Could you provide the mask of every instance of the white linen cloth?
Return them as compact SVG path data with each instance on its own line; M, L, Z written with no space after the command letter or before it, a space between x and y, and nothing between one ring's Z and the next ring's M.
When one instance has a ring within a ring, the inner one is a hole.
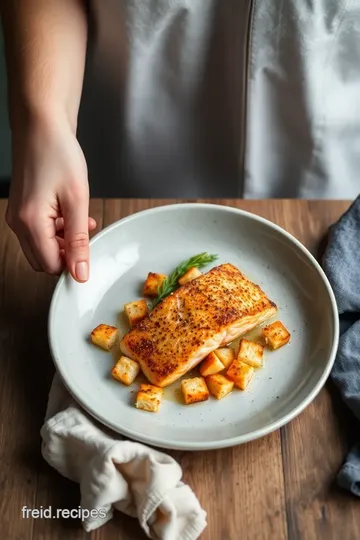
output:
M61 474L80 485L81 499L80 508L95 511L92 516L85 517L82 522L85 530L90 531L99 527L111 519L115 509L137 518L148 537L157 540L194 540L198 538L206 526L206 514L190 487L181 481L182 471L178 463L168 455L141 444L127 440L96 423L72 398L63 385L59 377L56 373L50 390L45 422L41 429L42 445L42 454L45 460ZM97 510L100 515L94 516Z

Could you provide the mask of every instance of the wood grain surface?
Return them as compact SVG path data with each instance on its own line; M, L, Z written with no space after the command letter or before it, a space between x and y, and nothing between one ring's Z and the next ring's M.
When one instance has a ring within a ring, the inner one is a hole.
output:
M329 381L313 403L298 417L282 429L254 442L230 449L200 453L172 452L183 468L185 481L192 487L208 514L208 525L200 540L355 540L360 538L360 501L341 491L335 485L335 476L356 434L356 425ZM49 388L54 371L47 344L47 314L56 278L32 272L22 254L16 238L6 225L4 219L6 201L0 201L0 404L2 416L0 442L0 538L7 540L61 540L65 538L77 540L142 540L146 538L136 520L117 513L112 521L91 534L85 533L79 521L68 519L22 519L21 509L25 504L30 508L77 508L80 498L78 486L62 477L48 466L41 457L39 432L43 421ZM345 201L317 201L277 200L255 201L233 200L210 200L206 202L239 207L269 219L286 229L303 243L316 255L328 228L350 205ZM98 222L98 230L123 217L147 208L186 201L164 200L93 200L89 212Z

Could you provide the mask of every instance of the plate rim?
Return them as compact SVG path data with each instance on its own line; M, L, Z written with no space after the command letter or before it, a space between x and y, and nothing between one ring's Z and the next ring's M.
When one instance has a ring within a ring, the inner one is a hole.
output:
M90 247L110 231L142 215L159 213L173 209L192 209L196 208L209 209L215 209L243 216L261 223L284 236L302 252L313 266L324 283L329 297L332 310L332 320L334 329L329 357L322 373L313 389L301 403L287 414L263 427L244 434L217 441L199 442L190 441L184 443L167 440L163 438L159 440L125 428L121 429L117 426L96 413L90 405L77 395L71 384L66 379L54 349L53 336L56 303L60 292L68 275L67 270L62 273L53 291L48 316L47 331L49 348L56 371L65 387L76 402L88 413L101 424L109 428L117 434L140 443L148 444L155 447L171 450L192 451L203 451L227 448L240 445L258 439L276 431L297 417L312 403L326 383L334 364L339 342L339 324L337 302L331 285L324 271L319 263L309 250L294 236L283 228L270 220L246 210L226 205L207 203L186 202L163 205L138 211L124 217L105 227L90 240Z

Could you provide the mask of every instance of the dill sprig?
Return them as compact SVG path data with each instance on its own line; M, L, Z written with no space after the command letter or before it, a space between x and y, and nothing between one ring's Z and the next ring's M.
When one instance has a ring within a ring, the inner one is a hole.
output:
M153 300L151 308L152 309L158 305L161 301L176 290L179 286L178 281L190 268L195 267L200 269L210 263L215 261L218 257L218 255L209 254L205 252L194 256L185 261L181 262L175 269L162 283L159 288L157 297Z

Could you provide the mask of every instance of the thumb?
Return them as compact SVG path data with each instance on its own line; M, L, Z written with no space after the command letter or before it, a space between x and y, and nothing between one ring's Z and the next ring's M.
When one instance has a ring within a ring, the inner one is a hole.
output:
M64 220L64 241L65 257L68 270L74 279L79 282L86 282L89 277L89 243L88 222L89 206L88 197L77 201L72 200L62 205L62 212Z

